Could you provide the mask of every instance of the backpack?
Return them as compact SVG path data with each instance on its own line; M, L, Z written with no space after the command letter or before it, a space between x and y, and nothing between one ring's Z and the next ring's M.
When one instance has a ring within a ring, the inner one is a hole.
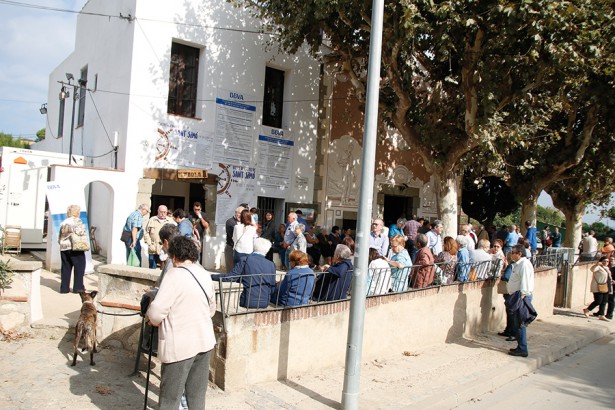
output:
M68 237L71 243L71 249L74 251L88 251L90 250L88 237L86 231L86 227L80 218L73 218L74 222L72 227L72 231Z

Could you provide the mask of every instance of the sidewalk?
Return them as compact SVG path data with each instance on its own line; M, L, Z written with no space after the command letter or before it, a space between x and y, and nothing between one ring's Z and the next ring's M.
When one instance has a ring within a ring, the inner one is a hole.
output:
M615 322L600 322L595 318L587 319L577 310L557 310L558 314L548 320L538 320L528 328L529 358L508 357L507 350L516 345L492 333L420 350L413 350L411 346L401 346L388 357L364 363L361 370L361 408L372 409L430 408L450 409L575 351L615 331ZM30 409L35 408L126 409L142 408L144 399L146 359L141 360L141 376L130 376L134 363L134 354L120 349L106 346L95 358L96 366L89 366L85 352L78 355L77 367L71 367L73 332L68 326L74 326L80 306L77 295L61 295L56 291L59 286L58 274L44 271L42 280L44 312L58 316L44 318L44 329L33 329L33 337L8 342L0 340L0 360L3 370L0 377L0 401L5 409ZM345 369L336 367L318 374L308 374L282 382L272 382L249 386L240 391L224 392L211 385L207 394L207 409L318 409L339 408ZM153 409L156 405L161 365L154 359L150 382L149 405ZM88 275L88 289L95 289L95 275Z

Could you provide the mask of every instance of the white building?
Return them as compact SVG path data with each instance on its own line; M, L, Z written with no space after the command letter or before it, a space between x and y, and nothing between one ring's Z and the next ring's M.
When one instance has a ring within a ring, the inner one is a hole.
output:
M269 35L260 33L264 28L244 10L223 1L188 0L183 2L155 0L89 0L78 17L75 50L50 74L49 86L47 138L34 148L86 156L86 167L109 169L117 167L118 171L85 172L61 170L56 176L66 182L83 184L91 225L97 227L97 240L109 263L125 262L124 244L118 240L126 218L140 203L152 203L153 214L159 204L190 210L194 201L203 202L212 227L207 246L206 267L219 267L224 258L224 223L239 203L275 211L277 220L281 222L289 202L310 204L313 200L319 96L320 64L303 51L294 56L278 55L276 46L267 46ZM73 103L75 125L71 132ZM117 144L117 165L114 153Z

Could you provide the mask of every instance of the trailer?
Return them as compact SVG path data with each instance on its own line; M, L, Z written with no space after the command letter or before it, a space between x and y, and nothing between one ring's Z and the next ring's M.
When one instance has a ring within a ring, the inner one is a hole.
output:
M69 165L69 154L7 147L0 147L0 226L18 226L21 230L21 249L45 249L47 240L48 208L46 201L46 185L50 177L50 166L55 164L62 165ZM84 156L73 155L72 163L76 166L84 166Z

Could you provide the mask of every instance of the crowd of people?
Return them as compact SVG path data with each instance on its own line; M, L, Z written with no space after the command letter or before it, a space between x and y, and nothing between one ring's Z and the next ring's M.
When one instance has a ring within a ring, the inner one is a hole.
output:
M148 245L149 268L162 267L162 272L148 312L150 324L160 327L161 357L163 363L161 399L170 408L179 404L182 393L188 402L204 403L205 388L194 381L192 374L204 375L204 368L214 343L211 317L215 310L213 281L236 282L241 288L237 305L250 309L262 309L271 306L298 306L316 302L341 300L350 297L355 243L350 229L333 226L330 232L310 225L299 210L288 213L286 223L277 225L272 212L266 211L259 223L258 210L242 204L226 222L225 272L211 275L198 264L208 222L198 201L190 214L179 208L171 212L163 205L159 206L156 215L144 221L150 207L142 205L128 217L124 229L127 257L134 248L137 252L141 238ZM444 226L438 219L430 222L422 218L399 219L389 227L378 217L372 222L369 238L369 266L367 278L367 295L371 296L501 276L506 283L503 293L507 311L507 328L500 334L519 344L509 354L524 357L528 355L526 327L537 315L532 306L534 274L531 258L540 252L541 247L560 247L562 238L557 227L552 234L548 226L540 232L529 222L525 223L526 233L523 237L516 225L475 229L472 224L461 225L457 236L443 236ZM583 311L588 317L593 309L600 308L596 314L602 320L610 320L613 312L613 280L615 276L615 255L610 260L604 256L592 267L594 302ZM201 328L198 340L190 341L183 333L190 320L179 311L189 309L193 314L195 306L184 303L190 300L200 300L197 314ZM584 252L595 254L597 245L591 232L583 241ZM606 240L602 253L614 254L613 240ZM273 260L277 252L285 272L279 275ZM608 283L608 292L601 288Z

